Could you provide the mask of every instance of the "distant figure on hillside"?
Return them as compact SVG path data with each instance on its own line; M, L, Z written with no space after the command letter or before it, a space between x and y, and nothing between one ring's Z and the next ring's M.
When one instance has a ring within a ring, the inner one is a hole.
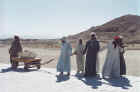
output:
M84 67L85 65L84 60L85 58L83 54L84 49L84 45L83 44L82 39L79 39L78 43L74 52L74 53L76 56L77 69L77 73L78 75L81 71L81 74L84 74Z
M99 41L97 41L96 36L96 35L93 31L91 34L91 38L88 42L87 40L86 46L84 50L83 54L86 54L86 60L85 64L86 62L85 67L85 77L88 76L96 76L96 71L97 73L96 68L97 68L96 65L98 53L100 48Z
M13 41L11 46L9 50L10 58L11 67L14 69L16 69L18 65L18 62L15 62L11 59L14 57L18 57L18 53L21 52L22 52L22 47L20 42L20 38L18 36L14 36L14 41Z
M63 75L63 72L67 72L68 77L70 74L71 67L71 63L70 60L71 62L70 56L72 56L72 48L70 44L70 43L67 42L65 37L64 36L61 40L62 44L61 47L61 51L59 59L57 66L57 72L60 72L60 75Z
M113 78L111 77L116 78L120 78L120 75L122 75L126 73L126 68L124 59L123 55L124 51L122 41L120 37L119 36L115 36L113 41L109 42L109 43L107 47L108 50L104 66L103 67L103 73L102 71L103 78Z

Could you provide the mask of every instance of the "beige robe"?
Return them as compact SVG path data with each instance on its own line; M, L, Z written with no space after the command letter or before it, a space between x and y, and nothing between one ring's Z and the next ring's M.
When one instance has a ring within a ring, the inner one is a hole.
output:
M80 71L84 72L84 68L85 62L84 63L85 59L85 58L83 54L84 46L80 44L78 44L75 50L76 56L77 70L77 72L81 72Z

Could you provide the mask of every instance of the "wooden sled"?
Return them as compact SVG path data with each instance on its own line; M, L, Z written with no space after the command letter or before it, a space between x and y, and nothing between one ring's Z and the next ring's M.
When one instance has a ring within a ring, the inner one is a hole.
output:
M44 65L49 63L55 59L50 59L50 60L43 63L41 63L41 59L39 58L20 58L16 57L11 59L15 62L23 62L24 64L24 68L26 70L30 69L28 68L32 68L37 67L35 68L40 69L42 64L43 65ZM23 66L23 65L19 65L19 66Z

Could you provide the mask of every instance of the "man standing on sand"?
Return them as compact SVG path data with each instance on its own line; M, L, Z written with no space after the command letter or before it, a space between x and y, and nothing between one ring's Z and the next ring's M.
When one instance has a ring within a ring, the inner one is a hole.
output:
M123 37L121 36L119 36L120 40L119 38L120 50L120 75L126 75L126 65L124 57L125 49L124 50L125 47L123 41Z
M84 60L85 58L83 54L84 46L82 40L83 39L79 39L78 44L76 47L74 54L76 55L77 71L77 75L78 74L81 72L82 75L84 72L84 64L85 66Z
M11 67L14 69L16 69L18 65L18 62L15 62L11 59L14 57L18 57L18 53L21 52L22 52L22 47L20 42L20 38L18 36L14 36L14 41L13 41L11 46L9 50L10 58Z
M67 76L71 75L70 74L71 66L70 60L71 62L70 56L72 56L72 49L71 45L67 42L65 37L64 36L61 40L62 44L61 47L61 51L59 59L57 66L57 72L61 72L60 73L62 76L64 72L67 72Z
M122 52L120 48L120 37L119 36L115 36L113 41L110 41L107 46L107 51L108 49L105 62L103 68L102 74L103 78L120 78L121 72L121 67L119 67L123 64L121 64L122 60L120 59L122 58L121 54ZM123 66L122 68L124 68Z
M96 36L96 35L93 31L91 34L91 38L88 42L87 40L86 46L84 50L83 54L86 54L86 60L85 64L86 62L85 67L85 77L90 76L96 76L96 71L97 73L96 69L96 65L98 53L100 48L99 41L97 41Z

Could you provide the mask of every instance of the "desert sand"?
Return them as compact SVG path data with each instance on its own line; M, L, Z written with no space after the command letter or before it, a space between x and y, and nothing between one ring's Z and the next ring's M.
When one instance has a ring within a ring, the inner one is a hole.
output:
M140 79L139 77L129 76L122 77L121 79L109 79L105 80L98 77L89 78L85 78L79 75L76 75L75 77L75 71L72 71L71 75L69 77L64 75L65 76L57 76L56 78L56 70L53 68L41 68L41 69L37 71L33 69L30 70L32 71L24 71L24 69L23 68L19 68L17 71L13 71L9 69L6 68L10 66L6 64L1 64L0 67L0 91L3 92L76 92L74 91L81 92L139 92L140 88Z

